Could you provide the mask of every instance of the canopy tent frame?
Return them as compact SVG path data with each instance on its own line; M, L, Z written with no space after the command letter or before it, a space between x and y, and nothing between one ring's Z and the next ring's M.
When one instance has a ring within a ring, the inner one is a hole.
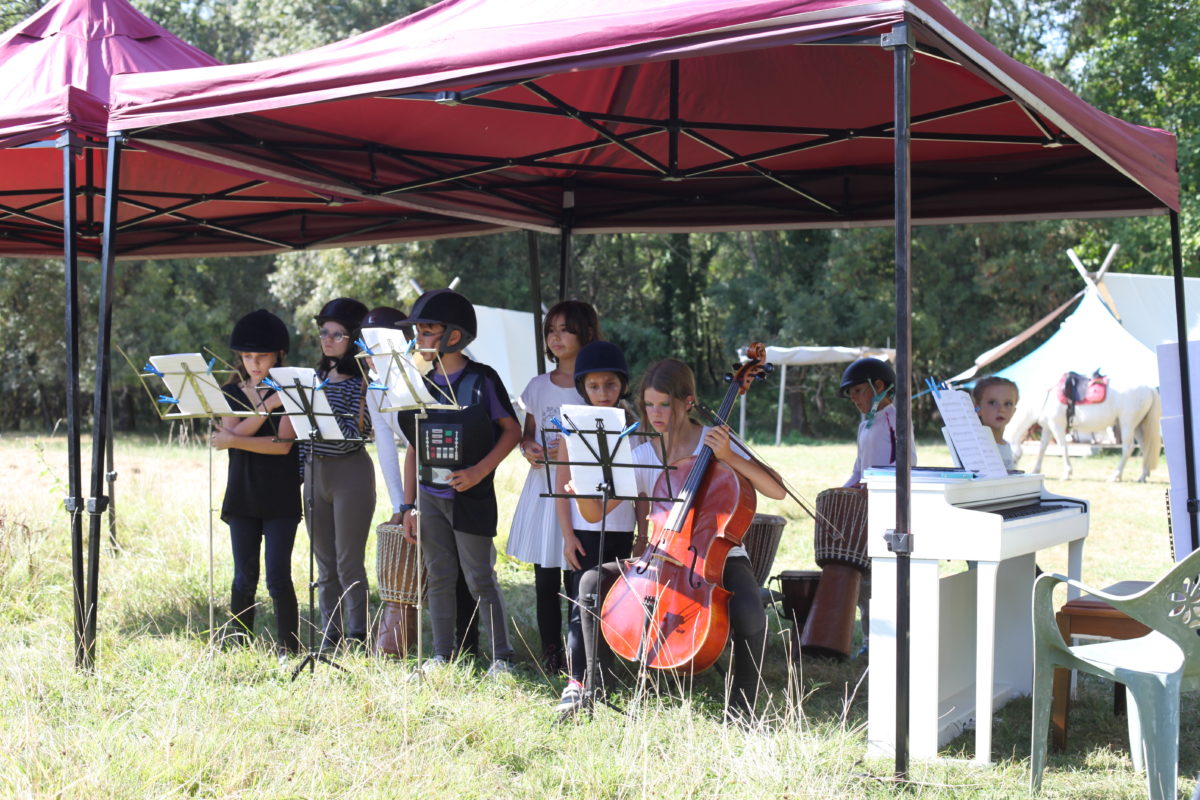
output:
M1170 213L1176 219L1179 176L1166 165L1166 144L1144 131L1107 131L1098 113L1064 101L1065 89L1000 59L978 35L947 27L953 15L931 0L861 6L875 16L831 21L820 31L789 29L793 5L763 24L731 22L729 51L804 45L815 39L890 48L892 121L876 121L861 128L822 129L821 147L799 141L780 148L739 149L718 141L715 128L685 127L677 109L682 92L667 91L667 118L632 116L632 122L602 119L558 97L534 94L541 117L579 120L588 131L529 154L516 144L495 158L467 160L457 151L375 142L336 130L316 130L293 117L275 119L271 113L324 101L378 99L399 104L410 94L449 107L498 101L495 95L539 80L538 86L597 67L666 64L670 82L679 87L681 63L694 56L722 52L718 33L690 28L692 18L681 22L674 39L654 28L655 41L626 39L608 49L571 38L572 53L544 51L487 65L449 61L439 72L388 75L373 61L360 74L352 65L357 44L375 47L390 35L420 32L422 23L438 23L438 10L463 8L463 18L488 4L450 1L379 30L305 55L316 66L344 60L346 77L284 85L287 76L253 87L254 65L188 77L195 96L155 98L151 81L129 81L130 97L110 122L110 133L124 133L143 148L194 158L320 191L392 201L481 221L561 234L565 243L576 233L848 227L891 224L895 232L898 429L908 431L911 420L911 224ZM1013 137L1001 146L1037 148L1013 158L976 157L987 163L972 170L963 160L928 162L914 172L912 146L981 141L980 137L910 130L914 120L952 120L1002 107L998 94L1007 96L1038 135ZM993 90L969 104L956 103L911 115L911 59L919 50L925 59L953 61ZM892 161L816 168L774 168L759 161L827 150L839 143L893 138ZM909 441L898 436L896 527L892 542L902 551L911 546ZM683 149L695 145L717 154L690 168L698 176L720 171L727 184L719 192L695 191L680 166ZM907 775L907 713L902 701L897 713L897 778ZM1147 145L1110 153L1105 132ZM650 154L644 139L667 132L666 157ZM615 154L607 165L570 157L603 149ZM898 635L898 678L907 668L907 635ZM468 62L479 51L467 46L483 26L456 42ZM903 621L908 618L903 572L897 593ZM832 33L855 26L871 34L846 37ZM568 286L566 257L560 261L560 293ZM968 190L979 190L974 207L958 203ZM627 186L603 181L608 175L629 178ZM540 172L501 174L531 165ZM455 39L439 28L439 46ZM321 158L336 152L339 170ZM775 193L755 194L754 180ZM907 681L899 682L898 698L907 698ZM851 204L829 202L832 196L853 198ZM667 207L677 216L646 213ZM813 3L823 15L834 4ZM766 133L744 125L736 133ZM303 139L303 153L289 145Z

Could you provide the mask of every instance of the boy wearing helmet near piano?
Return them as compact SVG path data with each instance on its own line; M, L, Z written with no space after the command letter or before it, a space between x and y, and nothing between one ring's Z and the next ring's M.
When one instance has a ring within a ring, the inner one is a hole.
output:
M449 289L423 293L402 325L414 325L419 356L436 364L424 380L437 402L458 406L456 410L430 409L419 425L419 438L414 435L416 411L402 412L399 417L409 443L404 466L405 501L401 513L406 537L415 542L419 525L413 511L420 513L419 529L428 579L428 599L433 637L432 666L448 663L453 656L456 608L455 581L460 567L479 606L482 624L490 633L493 660L488 675L510 672L513 653L509 640L505 606L494 567L496 559L497 504L493 483L494 470L521 439L521 429L502 381L492 368L467 358L461 351L477 336L475 309L467 298Z
M861 416L857 434L857 454L851 475L842 486L846 487L863 487L863 473L866 468L894 466L896 462L896 409L892 402L896 379L894 370L888 363L876 358L861 358L851 363L844 371L840 385L840 393L852 402ZM858 655L866 655L868 650L870 575L869 569L862 576L858 600L863 636L863 643ZM912 452L912 463L916 463L915 447Z

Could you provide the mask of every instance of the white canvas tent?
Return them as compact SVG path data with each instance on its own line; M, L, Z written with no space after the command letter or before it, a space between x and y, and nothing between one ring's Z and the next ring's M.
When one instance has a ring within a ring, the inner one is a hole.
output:
M788 366L803 366L824 364L847 363L863 357L871 357L894 361L896 350L883 348L828 346L805 346L789 347L767 346L766 351L766 362L780 367L775 443L780 445L782 438L782 423ZM741 395L739 435L745 437L745 395Z
M1093 286L1089 286L1075 309L1046 342L1025 357L996 373L1017 383L1023 396L1039 393L1055 384L1061 375L1068 370L1086 374L1099 370L1124 384L1160 385L1155 350L1160 343L1176 341L1173 279L1165 276L1108 273ZM1186 278L1185 295L1187 299L1189 340L1200 337L1200 278Z
M491 367L498 373L515 405L527 384L537 373L537 350L533 316L531 312L511 310L475 305L479 335L464 351L469 357Z

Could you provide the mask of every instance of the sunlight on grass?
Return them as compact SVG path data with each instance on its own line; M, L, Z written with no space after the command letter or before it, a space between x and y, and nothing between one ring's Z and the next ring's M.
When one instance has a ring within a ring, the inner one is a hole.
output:
M725 663L692 681L659 680L648 694L618 693L626 715L601 707L590 721L555 726L552 711L562 684L538 671L531 567L501 555L497 568L508 599L521 665L516 676L486 680L480 665L460 664L417 681L410 664L356 655L341 658L347 674L322 666L293 684L264 644L229 652L209 646L208 610L210 529L215 563L216 622L221 625L231 569L226 527L208 512L219 504L226 456L195 446L117 441L117 553L107 549L107 522L100 567L99 668L87 675L73 668L68 523L64 510L66 449L62 439L0 436L0 621L6 634L0 642L0 798L176 797L747 798L889 797L890 761L864 761L866 692L864 661L787 663L784 627L773 611L761 721L747 728L721 724ZM1113 456L1076 461L1076 480L1046 482L1049 490L1093 502L1091 533L1085 551L1084 580L1099 586L1121 578L1155 579L1169 564L1164 511L1165 467L1147 484L1109 484ZM1084 678L1073 710L1069 751L1053 758L1046 779L1047 796L1060 798L1134 798L1144 796L1143 779L1131 771L1122 719L1112 716L1110 686ZM995 733L996 765L984 769L953 760L913 765L913 797L1026 797L1030 702L1024 698L1001 709ZM854 457L849 442L761 449L805 498L844 481ZM812 568L812 520L790 501L763 501L758 510L785 516L787 526L773 570ZM1200 760L1196 700L1189 696L1183 710L1180 789L1190 792ZM498 473L502 528L496 547L503 553L507 523L524 477L524 464L509 458ZM293 577L305 607L308 549L301 535L293 557ZM1065 547L1038 555L1043 569L1065 571ZM919 448L922 464L945 463L944 446ZM951 742L946 754L970 753L970 736ZM259 632L270 631L270 601L260 588L264 611ZM376 520L389 515L382 481ZM368 572L374 580L374 546L370 546Z

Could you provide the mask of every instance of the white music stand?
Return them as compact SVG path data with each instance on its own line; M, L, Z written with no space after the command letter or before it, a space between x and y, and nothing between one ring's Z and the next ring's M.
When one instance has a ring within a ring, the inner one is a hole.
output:
M420 421L426 419L428 410L457 410L461 408L452 387L438 388L436 396L424 377L441 365L440 354L430 361L420 356L425 351L417 347L415 339L409 340L399 329L374 327L364 328L358 345L362 351L355 357L364 360L364 379L368 381L368 390L384 392L384 398L379 410L384 413L416 411L413 422L413 438L407 445L413 449L417 476L421 473ZM423 626L421 622L425 590L423 569L418 569L416 668L413 675L420 677L423 648ZM424 564L418 485L414 495L416 506L412 511L416 521L417 558L420 565Z
M200 353L179 353L150 356L147 363L138 376L151 399L158 414L162 420L209 419L211 434L216 418L226 416L245 417L261 415L255 408L234 409L221 388L220 376L233 376L235 369L214 369L217 358L206 361ZM212 452L210 447L208 472L210 505L209 514L209 638L210 646L216 633L215 616L215 561L211 503L212 493ZM149 385L155 378L162 383L166 393L156 395ZM174 411L166 410L173 405Z

